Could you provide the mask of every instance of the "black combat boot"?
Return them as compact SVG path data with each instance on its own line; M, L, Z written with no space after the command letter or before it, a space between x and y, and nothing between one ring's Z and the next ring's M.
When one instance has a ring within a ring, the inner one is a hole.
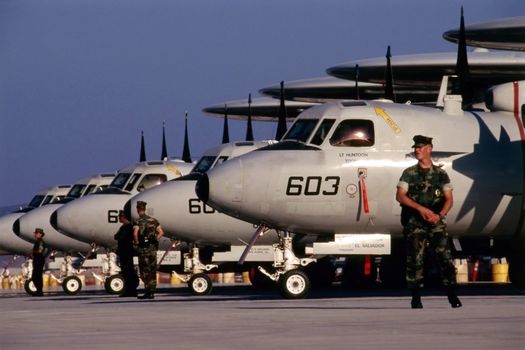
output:
M461 302L457 296L455 290L455 288L451 286L449 286L447 294L448 300L452 308L457 308L462 307L462 303Z
M412 291L412 296L411 305L412 309L419 309L423 308L422 301L421 303L421 298L420 289L418 288L414 288L410 291Z

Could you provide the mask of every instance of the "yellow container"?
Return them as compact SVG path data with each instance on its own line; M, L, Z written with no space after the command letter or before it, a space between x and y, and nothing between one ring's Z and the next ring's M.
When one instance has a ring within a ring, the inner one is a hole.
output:
M175 272L172 272L170 278L170 284L173 285L180 285L182 282Z
M504 283L509 281L509 277L508 272L509 268L509 264L501 263L497 263L499 264L493 264L492 267L492 278L494 282Z
M54 277L50 275L49 280L49 286L52 287L58 287L58 280Z
M9 289L9 278L7 277L3 277L2 281L1 285L2 283L2 288L7 289Z
M49 274L43 274L43 287L46 288L49 286L50 278Z
M223 273L223 283L226 284L234 284L235 282L235 273L231 272L227 272L229 273Z
M242 279L244 284L251 284L249 273L248 271L244 271L242 274Z

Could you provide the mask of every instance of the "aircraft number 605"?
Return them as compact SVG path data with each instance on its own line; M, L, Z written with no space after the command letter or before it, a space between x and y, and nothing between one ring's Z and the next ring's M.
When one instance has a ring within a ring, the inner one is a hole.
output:
M290 196L298 196L303 195L307 196L328 195L336 195L338 192L340 180L340 176L328 176L324 177L318 176L310 176L306 177L298 176L290 176L287 183L286 194Z

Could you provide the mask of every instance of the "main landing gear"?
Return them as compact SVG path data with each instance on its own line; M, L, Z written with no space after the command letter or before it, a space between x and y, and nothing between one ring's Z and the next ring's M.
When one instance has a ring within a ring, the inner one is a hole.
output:
M259 266L259 271L278 284L279 290L282 296L289 299L296 299L303 298L310 292L311 284L308 276L301 268L305 267L311 263L316 262L316 259L310 258L299 258L294 254L292 244L292 238L289 232L284 232L284 235L279 235L279 242L273 244L274 252L274 261L273 266L276 272L270 273L264 268ZM266 230L266 227L260 226L255 233L249 244L246 248L244 256L246 256L249 251L255 243L258 237L262 236Z

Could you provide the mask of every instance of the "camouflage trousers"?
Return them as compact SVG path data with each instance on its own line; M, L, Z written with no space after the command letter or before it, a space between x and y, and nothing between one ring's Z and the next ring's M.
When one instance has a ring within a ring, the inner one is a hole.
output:
M430 226L418 223L410 222L404 227L404 232L406 239L406 253L407 257L406 266L406 275L407 287L411 289L416 288L423 287L425 254L431 249L435 256L438 266L441 282L445 286L454 286L456 283L456 270L452 258L450 246L450 241L446 229L446 223L440 222L434 226Z
M145 286L145 290L148 292L155 292L157 284L156 280L157 264L157 247L152 245L145 247L138 247L138 258L140 274Z

